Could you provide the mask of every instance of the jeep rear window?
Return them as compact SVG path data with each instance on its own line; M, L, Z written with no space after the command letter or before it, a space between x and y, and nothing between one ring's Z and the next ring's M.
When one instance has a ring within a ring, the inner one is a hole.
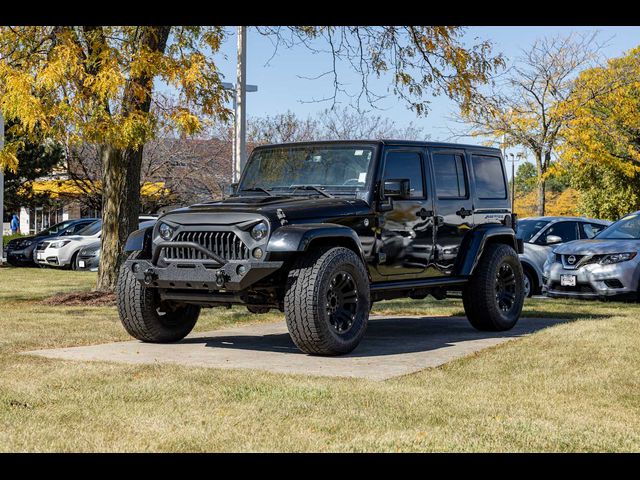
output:
M315 146L304 146L261 148L253 153L246 167L239 187L239 191L260 188L270 190L283 189L287 190L300 186L310 185L334 191L349 193L362 190L367 184L369 177L369 169L374 152L373 146L317 145Z
M476 184L476 192L479 199L506 199L507 195L506 184L500 158L492 156L488 156L472 155L472 163Z

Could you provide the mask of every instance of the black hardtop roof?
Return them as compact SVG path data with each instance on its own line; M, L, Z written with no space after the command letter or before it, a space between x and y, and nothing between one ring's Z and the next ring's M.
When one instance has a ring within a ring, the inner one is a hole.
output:
M353 144L383 145L394 146L400 146L404 145L430 147L443 148L459 148L490 151L500 153L500 149L492 147L478 145L431 141L402 140L394 139L378 139L376 140L325 140L313 141L293 142L270 144L256 146L255 149L259 149L273 147L302 146L306 145Z

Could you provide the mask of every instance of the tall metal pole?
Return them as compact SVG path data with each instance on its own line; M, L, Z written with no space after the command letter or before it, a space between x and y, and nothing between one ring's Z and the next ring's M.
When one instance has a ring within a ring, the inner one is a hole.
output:
M237 60L236 103L234 125L235 129L234 140L234 158L233 181L238 182L242 169L246 160L246 59L246 26L237 26L237 47L238 51Z
M513 153L510 154L512 166L512 182L511 203L511 208L512 212L514 211L515 197L515 158Z

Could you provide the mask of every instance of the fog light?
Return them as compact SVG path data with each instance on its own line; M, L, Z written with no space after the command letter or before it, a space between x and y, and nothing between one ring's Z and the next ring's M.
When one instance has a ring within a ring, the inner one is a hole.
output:
M254 258L259 259L261 259L263 255L263 250L260 248L256 248L253 250L253 254Z
M237 271L238 275L243 275L245 274L247 269L246 268L244 265L240 265L237 267Z
M138 273L140 269L140 268L139 264L135 263L132 266L132 270L134 273Z

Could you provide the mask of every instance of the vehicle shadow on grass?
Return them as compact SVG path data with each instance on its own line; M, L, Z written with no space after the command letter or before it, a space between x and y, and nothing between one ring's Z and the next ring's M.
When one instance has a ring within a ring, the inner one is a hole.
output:
M393 318L378 318L370 320L367 331L360 345L352 352L342 357L369 357L433 351L447 347L453 347L462 342L487 339L517 338L557 324L565 323L572 320L552 318L523 318L512 330L501 332L482 332L474 329L464 317L397 317ZM205 337L190 337L178 343L187 344L203 344L207 347L216 348L277 352L303 355L296 347L287 332L275 334L271 333L263 335L225 335Z

